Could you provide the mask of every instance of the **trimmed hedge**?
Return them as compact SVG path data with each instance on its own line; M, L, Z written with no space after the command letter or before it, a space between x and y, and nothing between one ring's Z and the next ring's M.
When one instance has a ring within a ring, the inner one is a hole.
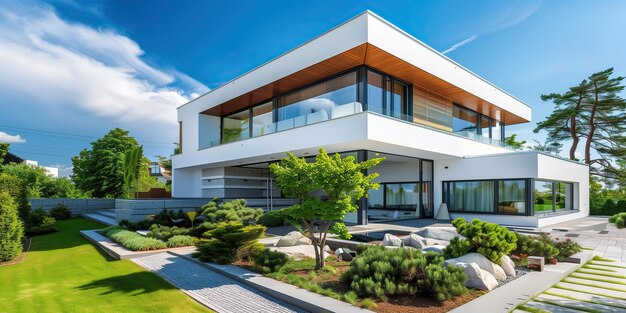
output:
M23 248L22 243L23 231L23 225L18 216L18 210L17 205L10 194L7 192L2 191L0 194L0 261L8 261L17 257L21 252Z
M150 250L163 249L167 248L166 243L160 240L143 236L134 232L121 228L114 227L106 232L105 236L109 237L126 248L130 250L137 251L145 251Z
M360 296L373 296L386 301L387 296L425 294L434 295L438 301L443 301L465 294L467 290L465 283L468 278L463 269L454 265L444 266L444 259L440 254L433 252L424 253L418 250L406 248L390 249L380 246L369 246L355 260L350 263L350 267L340 278L341 282L350 286L351 290Z
M50 225L46 226L37 226L26 229L25 234L25 235L30 237L34 236L47 234L56 232L60 231L59 228L53 225Z

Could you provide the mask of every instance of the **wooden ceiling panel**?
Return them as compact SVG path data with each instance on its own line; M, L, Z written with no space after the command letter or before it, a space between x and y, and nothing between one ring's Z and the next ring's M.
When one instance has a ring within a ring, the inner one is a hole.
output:
M222 116L235 112L252 105L261 103L277 96L320 80L324 78L364 64L383 72L430 91L459 104L486 115L495 118L496 112L500 111L500 120L509 125L526 122L520 117L501 109L495 105L480 98L397 57L371 44L363 44L356 47L261 87L207 110L201 113Z

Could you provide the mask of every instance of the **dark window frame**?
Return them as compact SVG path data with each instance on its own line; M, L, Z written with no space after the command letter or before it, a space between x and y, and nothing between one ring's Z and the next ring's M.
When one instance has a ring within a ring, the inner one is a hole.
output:
M559 180L543 179L531 179L532 188L531 192L532 206L532 212L531 212L533 216L542 215L547 215L559 213L573 211L579 211L574 208L575 190L575 182L563 181ZM552 210L548 211L543 211L540 213L535 212L535 184L537 181L541 182L552 183ZM571 209L556 209L556 190L555 188L557 183L563 183L571 185L571 193L569 198L571 205Z
M531 198L529 192L532 179L528 178L498 178L496 179L474 179L454 180L442 181L442 202L448 205L450 202L450 197L451 193L450 184L458 182L484 182L488 181L493 182L493 194L494 204L492 210L488 212L467 211L455 210L449 207L448 208L449 212L454 213L476 214L499 215L522 216L533 216L532 212L533 207L530 203ZM499 181L521 181L525 181L525 209L523 213L503 213L499 212Z

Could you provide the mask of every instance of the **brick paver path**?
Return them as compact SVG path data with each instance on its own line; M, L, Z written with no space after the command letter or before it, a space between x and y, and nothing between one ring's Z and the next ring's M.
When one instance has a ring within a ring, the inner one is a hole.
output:
M213 271L185 259L166 253L157 254L133 259L139 265L156 273L192 297L197 301L218 312L248 312L252 313L263 312L305 312L302 310L294 307Z

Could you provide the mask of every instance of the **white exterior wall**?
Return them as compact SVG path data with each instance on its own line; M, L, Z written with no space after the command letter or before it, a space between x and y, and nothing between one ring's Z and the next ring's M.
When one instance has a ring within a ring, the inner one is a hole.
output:
M498 179L531 178L574 182L574 199L573 208L579 212L548 217L540 216L518 216L489 214L451 213L452 218L463 217L469 219L476 218L500 224L538 227L571 220L589 215L589 172L587 166L535 152L517 152L504 155L496 155L453 159L435 160L434 169L435 182L434 187L434 194L435 216L442 202L442 181L463 180Z

